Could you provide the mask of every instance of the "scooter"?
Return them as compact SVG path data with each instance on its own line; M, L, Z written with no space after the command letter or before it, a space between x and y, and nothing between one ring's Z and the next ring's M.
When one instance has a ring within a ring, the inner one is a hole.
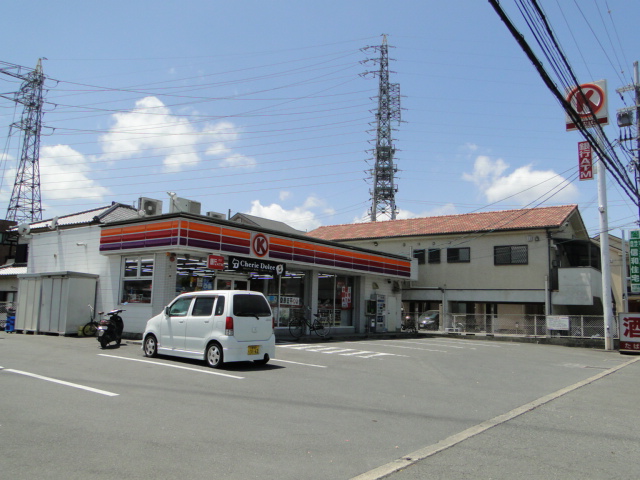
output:
M122 318L118 315L125 310L115 309L105 314L109 317L101 320L97 330L97 338L103 350L110 342L116 342L117 346L121 344L121 340L124 324Z

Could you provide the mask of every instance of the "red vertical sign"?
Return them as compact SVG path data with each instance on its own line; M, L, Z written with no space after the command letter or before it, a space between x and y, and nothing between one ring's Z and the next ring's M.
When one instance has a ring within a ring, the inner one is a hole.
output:
M592 150L588 141L578 142L579 164L579 180L593 180L593 175Z

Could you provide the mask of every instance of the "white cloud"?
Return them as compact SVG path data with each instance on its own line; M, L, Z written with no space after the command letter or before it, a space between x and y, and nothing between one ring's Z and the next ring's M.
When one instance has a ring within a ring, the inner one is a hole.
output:
M478 156L474 164L474 170L472 174L463 173L463 179L475 184L487 201L492 203L504 200L516 201L522 205L526 205L536 201L549 198L556 202L575 202L578 195L578 189L566 179L552 170L535 170L530 164L518 168L511 173L507 173L509 165L501 159L493 160L486 156ZM552 192L558 192L552 197L548 197Z
M286 200L290 198L291 198L292 194L290 191L281 191L279 194L279 199L282 201Z
M257 163L255 159L240 154L234 153L227 156L220 161L220 166L225 167L237 167L250 168L254 167Z
M162 167L164 172L176 172L196 165L203 160L199 146L207 145L203 153L208 156L223 157L220 164L224 166L239 167L250 167L256 164L255 159L234 153L227 144L237 140L239 135L235 126L229 122L207 123L200 127L187 118L176 115L158 98L150 96L137 101L131 111L113 114L114 123L107 133L100 137L104 154L103 158L110 160L120 160L134 157L141 154L145 156L157 155L162 158Z
M331 215L335 213L333 209L327 206L325 202L317 197L309 196L302 205L290 209L286 209L279 204L273 203L270 205L262 205L258 199L251 202L251 208L248 214L283 222L297 229L305 231L309 231L318 227L322 224L317 217L319 215Z
M99 185L96 181L90 178L91 169L85 156L76 151L67 145L57 145L53 146L44 146L40 148L40 161L41 187L42 197L50 200L87 198L91 201L101 201L105 196L110 194L108 189Z

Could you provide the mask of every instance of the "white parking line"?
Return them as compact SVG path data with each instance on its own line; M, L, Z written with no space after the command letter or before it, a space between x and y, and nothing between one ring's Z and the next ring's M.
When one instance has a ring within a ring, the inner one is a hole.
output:
M163 363L155 361L133 358L104 354L97 354L100 356L111 358L145 363L174 368L186 370L212 375L220 376L237 379L243 379L246 377L242 377L213 371L205 370L177 365Z
M422 348L406 346L387 342L385 342L385 345L388 346L395 348L400 348L414 350L427 351L441 353L449 353L449 352L442 350L438 350L426 348ZM359 342L357 343L364 344L380 346L380 344L373 343ZM398 356L405 356L403 355L399 355L395 354ZM419 343L417 342L412 342L415 343ZM456 347L459 348L463 348L461 347ZM406 342L409 343L411 342Z
M401 355L386 353L374 353L370 355L365 355L358 358L371 358L381 356L397 356L406 357L405 355Z
M640 357L611 368L594 376L581 381L516 408L504 414L497 416L444 439L435 444L430 445L395 460L352 478L351 480L378 480L389 477L394 473L404 469L411 465L452 447L472 437L480 434L494 427L505 423L582 387L590 384L627 366L640 360Z
M119 394L90 387L53 378L18 370L12 369L5 369L4 367L0 367L0 371L3 371L22 375L63 385L91 392L96 393L107 396L119 396Z
M385 356L408 357L405 355L390 353L380 353L372 351L360 350L321 345L297 345L293 346L285 345L281 345L282 348L287 348L309 352L327 354L336 354L342 356L350 356L360 358L369 358Z
M305 366L320 368L327 368L327 366L311 364L304 363L298 362L290 361L279 359L271 359L272 362L278 362L287 363Z

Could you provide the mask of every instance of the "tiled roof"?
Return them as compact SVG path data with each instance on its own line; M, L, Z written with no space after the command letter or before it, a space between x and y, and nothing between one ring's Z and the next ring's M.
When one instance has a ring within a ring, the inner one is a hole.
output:
M576 205L559 206L527 209L498 211L396 220L327 226L322 226L306 234L310 237L333 241L397 237L433 235L529 229L552 228L561 226L577 209Z
M113 221L124 220L137 217L138 215L137 210L133 207L127 205L116 203L110 205L72 214L58 217L57 224L59 227L88 224L95 222L96 216L100 221L100 223L107 223ZM32 223L29 226L32 230L40 228L48 228L52 223L53 219L49 219Z

